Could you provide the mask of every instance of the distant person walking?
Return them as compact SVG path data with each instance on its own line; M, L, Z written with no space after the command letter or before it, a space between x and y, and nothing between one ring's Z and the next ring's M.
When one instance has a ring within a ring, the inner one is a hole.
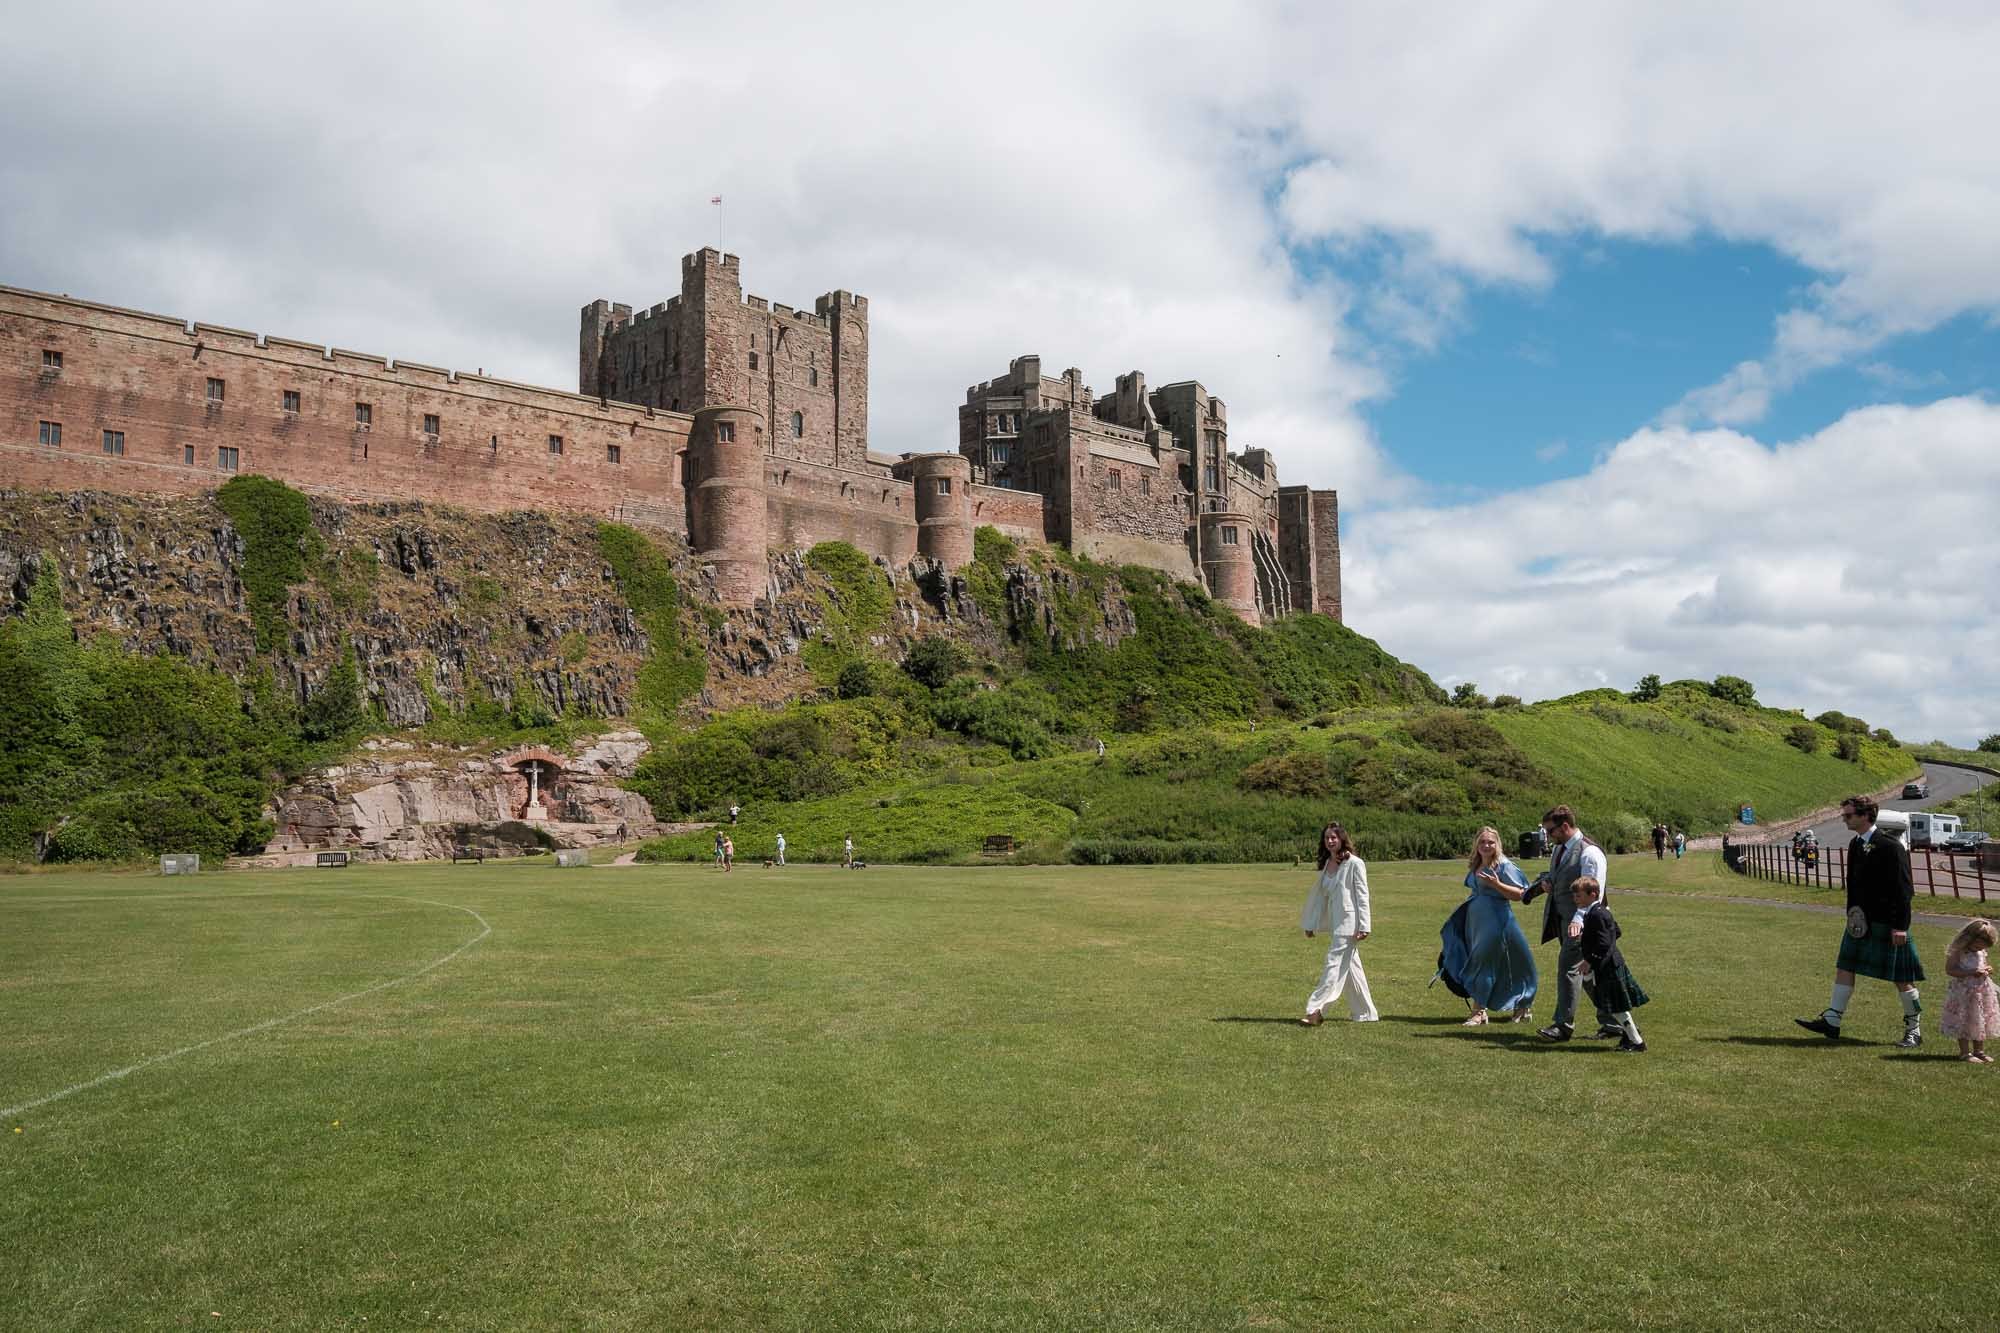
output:
M1828 1007L1816 1018L1794 1020L1800 1026L1831 1039L1838 1039L1857 975L1889 980L1898 990L1905 1031L1896 1046L1907 1049L1921 1045L1921 1003L1916 983L1926 977L1908 933L1912 916L1913 883L1908 852L1895 835L1877 830L1878 803L1867 796L1853 796L1841 802L1841 819L1854 835L1848 850L1846 878L1847 926L1840 944Z
M1656 822L1651 831L1651 835L1657 860L1664 860L1668 837L1668 830L1664 824Z
M1320 982L1308 999L1303 1024L1313 1027L1323 1022L1326 1009L1346 993L1354 1022L1371 1022L1379 1019L1358 953L1358 945L1372 933L1366 864L1355 852L1342 825L1331 821L1322 830L1318 854L1318 876L1302 911L1301 926L1308 939L1323 931L1330 939Z
M740 806L736 804L732 804L729 808L729 819L731 825L735 825L739 822Z
M714 837L714 858L716 866L719 870L724 867L724 834L718 829Z
M1676 829L1673 839L1674 856L1677 861L1683 858L1686 848L1687 839L1684 831Z
M783 868L786 864L785 856L786 846L786 840L781 831L776 836L775 842L776 852L776 865Z
M1547 895L1541 942L1558 941L1558 997L1551 1024L1536 1034L1550 1041L1568 1041L1573 1035L1578 1000L1584 989L1580 966L1581 909L1572 895L1576 879L1587 874L1594 879L1602 892L1607 884L1607 860L1601 848L1578 829L1573 812L1567 805L1559 805L1546 812L1541 823L1553 850L1550 868L1523 895L1523 903ZM1608 1009L1597 1003L1598 1037L1621 1037L1625 1034Z
M1512 1011L1512 1021L1519 1023L1531 1020L1529 1005L1537 990L1537 973L1530 944L1513 915L1511 903L1520 901L1529 883L1524 873L1504 854L1496 828L1479 829L1463 883L1471 892L1442 928L1439 974L1450 990L1475 1006L1464 1026L1486 1025L1490 1011Z
M851 835L844 838L844 855L843 868L853 868L854 860L854 845Z
M2000 940L2000 935L1991 921L1980 919L1968 923L1953 940L1946 953L1946 973L1951 977L1939 1027L1944 1036L1958 1041L1961 1060L1976 1063L1992 1063L1992 1056L1985 1051L1986 1041L2000 1037L2000 995L1996 991L1988 954Z
M723 852L723 868L726 874L733 871L734 847L732 838L725 837L722 844Z

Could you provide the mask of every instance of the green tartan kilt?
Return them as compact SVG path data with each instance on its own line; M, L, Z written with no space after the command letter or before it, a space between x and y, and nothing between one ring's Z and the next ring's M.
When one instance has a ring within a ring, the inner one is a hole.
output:
M1628 968L1621 963L1612 975L1593 974L1591 991L1594 1004L1603 1011L1617 1013L1635 1009L1649 1002L1649 997L1639 985Z
M1893 928L1887 924L1871 922L1867 936L1859 940L1843 932L1836 969L1887 981L1913 983L1925 980L1925 973L1909 937L1899 946L1891 942Z

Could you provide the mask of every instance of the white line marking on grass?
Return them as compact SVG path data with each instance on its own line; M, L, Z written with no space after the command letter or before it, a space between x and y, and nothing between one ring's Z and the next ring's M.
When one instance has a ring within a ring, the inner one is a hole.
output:
M394 895L367 894L351 896L384 899L441 907L466 913L479 923L482 930L453 950L411 972L323 1002L225 1034L163 1053L21 1104L0 1109L0 1119L7 1119L76 1094L122 1079L153 1066L236 1039L254 1035L420 977L448 963L490 935L492 928L478 912L463 906Z

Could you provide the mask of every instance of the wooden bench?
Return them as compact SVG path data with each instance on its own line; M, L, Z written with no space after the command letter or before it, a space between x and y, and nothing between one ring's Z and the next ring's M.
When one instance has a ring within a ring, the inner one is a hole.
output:
M484 856L483 850L469 846L458 846L453 849L451 861L454 865L462 861L471 861L483 864Z
M346 851L322 851L316 854L316 867L321 868L332 868L345 867L350 864L350 854Z
M1009 855L1017 849L1017 842L1013 835L1003 834L985 835L983 846L983 854L992 855Z

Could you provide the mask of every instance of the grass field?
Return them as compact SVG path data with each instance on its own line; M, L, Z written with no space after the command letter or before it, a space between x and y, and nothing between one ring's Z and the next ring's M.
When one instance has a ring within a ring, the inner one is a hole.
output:
M1363 951L1384 1023L1294 1026L1323 950L1295 929L1310 873L1278 867L708 870L664 865L562 872L535 863L159 877L72 872L0 880L0 1189L0 1327L204 1329L1062 1327L1992 1327L1994 1070L1888 1046L1900 1025L1888 985L1863 983L1839 1046L1799 1034L1789 1020L1824 1003L1838 919L1717 899L1772 888L1717 873L1710 853L1678 864L1619 857L1611 878L1632 967L1656 1000L1638 1013L1653 1050L1620 1057L1605 1042L1547 1046L1514 1026L1461 1030L1462 1005L1430 979L1441 921L1463 894L1448 863L1374 866L1375 932ZM1944 928L1918 927L1931 1017L1942 1004ZM125 1075L20 1109L146 1059L198 1046Z

